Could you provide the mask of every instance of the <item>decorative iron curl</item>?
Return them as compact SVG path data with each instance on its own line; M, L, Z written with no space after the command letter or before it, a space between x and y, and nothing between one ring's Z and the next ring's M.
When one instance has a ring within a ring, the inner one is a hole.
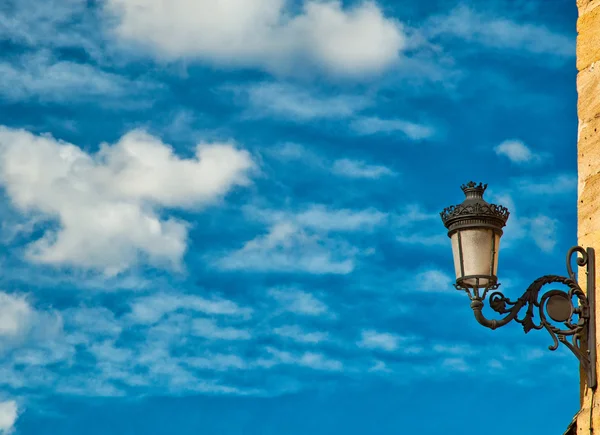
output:
M477 291L471 297L471 306L478 322L484 326L493 329L506 325L513 320L522 325L526 334L533 329L539 330L546 329L552 338L553 344L549 346L549 350L554 351L558 349L559 343L565 344L575 355L589 374L592 363L590 356L582 340L586 333L590 319L590 304L586 295L577 282L572 266L572 257L577 253L576 262L579 267L589 266L589 259L586 250L579 245L570 249L567 254L566 265L568 276L550 275L543 276L533 281L522 296L515 301L510 300L501 291L494 291L489 296L489 304L492 309L499 314L506 314L503 318L496 320L486 318L483 314L484 299L488 289L484 289L480 297ZM563 322L564 328L557 327L549 321L546 315L548 302L554 295L570 303L570 314ZM559 283L567 286L570 290L550 290L540 295L542 288L550 283ZM519 317L520 311L526 307L523 317ZM534 320L536 310L539 317L539 321ZM573 303L573 298L577 298L578 304ZM577 322L572 318L577 315ZM566 338L571 337L571 342Z

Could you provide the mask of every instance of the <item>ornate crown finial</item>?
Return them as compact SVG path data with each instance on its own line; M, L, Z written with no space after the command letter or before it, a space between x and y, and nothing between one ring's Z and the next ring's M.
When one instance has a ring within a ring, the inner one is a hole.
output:
M478 185L472 181L469 182L461 186L461 188L465 194L472 191L479 193L480 193L482 196L485 191L487 187L487 184L478 183L480 184Z
M473 180L461 186L461 188L465 194L466 198L461 204L445 208L440 214L445 226L450 229L454 228L457 225L462 225L466 220L472 224L473 220L490 221L500 228L504 227L508 218L510 213L506 207L499 205L487 203L483 198L483 194L488 185L482 183L476 184Z

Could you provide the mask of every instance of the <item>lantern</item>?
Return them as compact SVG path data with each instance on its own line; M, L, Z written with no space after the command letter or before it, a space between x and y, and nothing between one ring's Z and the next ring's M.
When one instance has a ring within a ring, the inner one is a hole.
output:
M502 230L509 216L509 211L503 206L487 203L482 197L488 185L477 184L472 181L461 187L467 198L460 204L446 208L441 214L442 221L448 230L448 235L451 241L456 277L456 287L460 289L470 289L491 288L497 284L498 255Z

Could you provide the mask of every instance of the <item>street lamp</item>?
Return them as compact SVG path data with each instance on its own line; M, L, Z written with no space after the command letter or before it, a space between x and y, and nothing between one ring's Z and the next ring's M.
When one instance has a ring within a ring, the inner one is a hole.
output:
M579 360L587 374L587 385L591 388L596 388L595 293L595 254L593 248L572 247L568 252L566 264L568 277L548 275L537 278L517 301L512 301L496 290L500 285L497 276L499 246L502 234L510 213L506 207L488 203L482 198L488 184L470 182L461 186L466 198L461 204L445 208L440 214L451 241L456 279L455 288L468 294L477 322L493 330L514 320L522 325L526 334L533 329L547 329L553 340L553 345L549 346L550 351L556 350L560 342L567 346ZM587 292L583 292L576 279L571 265L572 257L576 255L577 266L585 267L587 278ZM490 290L489 304L492 310L505 317L497 320L491 320L485 317L482 312L486 295ZM569 287L569 291L551 290L540 294L542 287L551 283L560 283ZM560 328L548 321L546 314L554 321L565 326ZM534 311L538 312L539 322L534 321ZM520 311L526 307L524 317L518 317ZM575 297L579 304L574 304Z

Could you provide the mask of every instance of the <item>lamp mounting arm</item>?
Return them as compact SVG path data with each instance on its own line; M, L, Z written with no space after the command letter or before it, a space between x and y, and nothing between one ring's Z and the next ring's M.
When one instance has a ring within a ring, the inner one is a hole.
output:
M587 374L587 384L589 388L595 388L597 383L596 374L595 300L595 254L593 248L584 248L577 246L570 249L567 254L567 265L568 277L553 275L543 276L533 281L522 296L513 302L498 290L489 295L489 305L495 312L507 315L499 320L488 319L483 315L484 299L488 289L484 289L482 296L476 291L474 295L469 294L472 300L471 304L476 320L483 326L493 329L503 326L514 320L522 325L526 334L533 329L539 330L546 329L552 338L553 344L548 347L552 351L556 350L561 342L568 347L579 360ZM576 254L580 254L576 259L577 265L586 268L587 280L587 292L583 291L577 281L571 265L572 257ZM560 283L566 285L570 290L550 290L540 295L542 287L552 283ZM550 322L547 315L554 321L563 325L560 329ZM519 314L526 306L526 310L523 316L519 318ZM538 323L534 319L536 310L539 316ZM578 304L572 302L576 297Z

